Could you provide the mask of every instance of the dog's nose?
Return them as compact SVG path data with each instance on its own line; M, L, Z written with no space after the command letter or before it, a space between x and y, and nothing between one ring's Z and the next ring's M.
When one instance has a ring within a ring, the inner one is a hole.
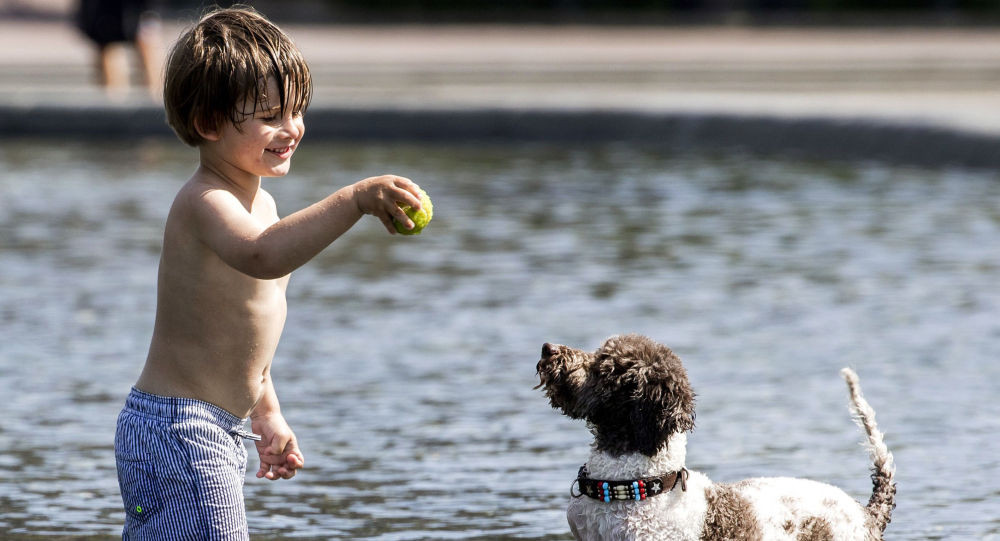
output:
M552 378L550 373L553 362L552 358L558 350L558 346L548 343L544 343L542 347L541 358L536 365L536 372L540 377L540 383L533 388L537 389L543 387Z

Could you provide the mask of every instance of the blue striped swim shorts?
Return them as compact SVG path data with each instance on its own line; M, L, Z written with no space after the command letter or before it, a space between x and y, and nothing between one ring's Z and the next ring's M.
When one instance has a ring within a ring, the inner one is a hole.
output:
M242 429L246 421L213 404L193 399L156 396L133 388L118 418L115 445L118 478L126 516L122 540L245 540L249 539L243 495L243 487L247 463L247 451L242 440L254 437Z

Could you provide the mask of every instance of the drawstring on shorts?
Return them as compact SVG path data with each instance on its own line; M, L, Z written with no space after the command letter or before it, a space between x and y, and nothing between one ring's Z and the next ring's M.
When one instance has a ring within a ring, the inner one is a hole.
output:
M230 434L237 436L245 440L260 441L262 440L262 436L249 431L247 431L242 428L237 428L230 431Z

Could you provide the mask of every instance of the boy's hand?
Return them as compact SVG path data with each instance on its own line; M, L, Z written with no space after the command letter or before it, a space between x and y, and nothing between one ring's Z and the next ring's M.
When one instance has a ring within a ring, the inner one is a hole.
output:
M418 211L421 207L420 200L419 187L409 179L393 175L383 175L362 180L354 185L354 198L359 210L365 214L372 214L380 220L390 234L397 234L393 222L394 218L403 224L407 229L411 229L414 225L403 210L399 207L398 202L407 205Z
M296 470L304 466L304 458L299 448L294 434L280 413L257 417L253 417L251 425L253 432L261 435L263 439L255 442L260 459L260 467L256 475L259 478L265 478L269 480L290 479L296 474Z

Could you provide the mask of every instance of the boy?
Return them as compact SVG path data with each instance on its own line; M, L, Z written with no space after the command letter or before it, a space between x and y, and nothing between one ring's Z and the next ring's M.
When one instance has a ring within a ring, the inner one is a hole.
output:
M284 176L304 132L303 114L310 100L312 88L308 67L287 35L250 8L214 10L179 38L167 62L164 99L168 122L183 141L199 149L200 165L175 198L166 223L158 280L158 300L154 329L146 364L119 417L115 445L120 487L126 511L124 539L248 539L242 489L247 457L242 439L255 439L260 462L257 478L290 479L305 462L294 435L281 414L270 367L286 315L285 291L290 272L311 259L368 213L378 217L392 234L394 218L408 227L414 226L396 202L419 208L418 187L408 179L389 175L364 179L286 218L278 219L273 198L260 187L261 177ZM243 429L247 417L251 419L251 433Z

